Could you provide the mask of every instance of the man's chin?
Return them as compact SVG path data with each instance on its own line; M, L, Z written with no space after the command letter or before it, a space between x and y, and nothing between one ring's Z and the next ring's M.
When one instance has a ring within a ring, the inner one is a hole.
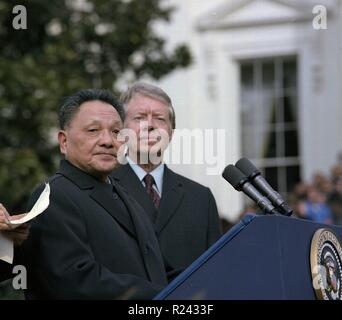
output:
M116 159L116 161L109 163L105 163L101 164L98 166L98 170L104 174L109 174L120 165L118 161Z
M145 152L139 152L137 156L135 153L133 157L131 157L131 154L129 155L132 160L139 164L149 164L151 163L156 164L161 162L161 152L159 151L149 150Z

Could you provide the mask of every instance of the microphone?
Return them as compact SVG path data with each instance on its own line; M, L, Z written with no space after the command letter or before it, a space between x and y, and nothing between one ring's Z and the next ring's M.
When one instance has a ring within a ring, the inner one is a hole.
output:
M288 216L292 215L293 211L283 199L280 194L273 189L265 179L261 176L261 172L257 169L251 161L246 158L242 158L237 161L235 165L241 172L245 174L250 182L263 194L268 198L275 207L279 210L281 214Z
M254 201L255 201L259 208L267 213L272 214L278 213L276 209L268 199L264 196L249 182L247 177L238 169L233 165L228 165L224 170L222 174L223 178L231 184L237 191L242 191L249 197Z

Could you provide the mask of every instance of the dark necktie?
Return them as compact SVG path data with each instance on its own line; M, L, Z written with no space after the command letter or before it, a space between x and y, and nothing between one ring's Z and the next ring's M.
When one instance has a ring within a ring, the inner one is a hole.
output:
M160 201L160 197L156 190L152 187L155 183L155 181L152 175L148 174L146 174L143 180L144 180L146 187L147 192L151 198L152 201L156 209L159 209Z

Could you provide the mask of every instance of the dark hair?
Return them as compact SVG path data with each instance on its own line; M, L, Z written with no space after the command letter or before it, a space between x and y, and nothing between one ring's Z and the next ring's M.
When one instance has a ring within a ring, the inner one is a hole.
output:
M139 82L134 84L130 87L121 95L120 100L122 102L125 114L127 113L127 107L129 103L136 95L140 95L149 97L153 99L156 99L168 105L169 110L169 114L172 127L174 130L176 125L175 112L172 103L171 98L160 88L151 84L146 83L142 82Z
M123 108L121 104L118 100L112 93L107 90L97 89L92 88L88 89L83 89L72 95L65 98L60 108L59 113L59 124L61 129L64 130L70 123L82 104L88 101L94 101L98 100L109 104L113 106L119 114L122 121L124 120L124 113Z

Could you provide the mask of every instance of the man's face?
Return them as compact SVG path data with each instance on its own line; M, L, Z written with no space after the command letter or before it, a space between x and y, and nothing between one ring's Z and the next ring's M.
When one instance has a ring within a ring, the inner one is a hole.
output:
M125 128L129 129L134 131L136 139L129 139L128 145L131 157L131 152L139 154L151 154L159 152L160 150L164 151L171 139L173 131L170 116L169 108L167 104L154 98L136 94L130 101L127 106L127 110L124 124Z
M117 157L117 152L122 143L117 140L117 135L122 128L122 122L118 113L111 104L100 101L89 101L82 104L66 129L59 132L58 138L61 152L65 155L65 158L78 168L104 181L106 180L108 175L118 164Z

